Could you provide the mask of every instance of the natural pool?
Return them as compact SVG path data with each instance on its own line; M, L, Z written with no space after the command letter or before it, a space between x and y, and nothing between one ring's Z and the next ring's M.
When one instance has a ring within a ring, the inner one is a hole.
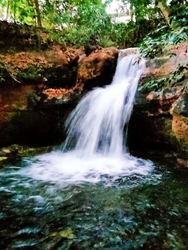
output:
M172 162L167 163L155 162L152 169L144 175L140 172L134 171L128 174L121 172L120 176L106 172L99 173L100 179L96 180L95 169L89 172L88 176L84 173L86 179L79 182L78 180L63 184L63 178L65 181L68 177L53 167L58 164L48 160L49 154L42 154L36 157L26 157L14 163L5 165L1 167L0 176L0 249L36 249L45 250L49 249L66 250L110 249L112 250L145 249L179 249L188 249L188 171L175 169ZM49 163L56 173L55 177L51 178L53 171L48 175L50 165L44 171L39 173L45 178L38 178L39 174L33 175L23 173L28 173L32 166L34 172L38 164L41 160L41 157ZM145 166L140 158L136 162L138 168ZM124 164L131 164L133 159L130 157ZM89 177L94 176L95 181Z
M145 61L136 52L125 57L119 56L116 72L111 85L101 88L97 88L86 94L73 111L65 123L67 131L67 138L59 148L50 152L22 158L13 163L6 164L0 168L0 250L28 249L37 250L89 250L93 249L110 250L128 250L139 249L161 250L165 249L176 250L188 249L188 174L186 169L181 171L175 168L174 163L170 161L159 161L156 156L154 162L129 155L126 140L128 129L128 125L131 114L138 82L145 66Z

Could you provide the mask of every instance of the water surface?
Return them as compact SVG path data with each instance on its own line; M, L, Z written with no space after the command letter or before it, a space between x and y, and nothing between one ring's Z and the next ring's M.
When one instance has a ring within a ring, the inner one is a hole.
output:
M88 172L90 179L85 176L85 180L77 181L77 177L63 184L63 178L67 179L67 176L62 177L63 173L58 172L58 166L54 170L54 176L52 169L49 175L47 166L45 170L47 174L42 178L38 178L38 173L31 175L44 157L50 166L49 156L53 153L49 153L30 158L23 158L22 161L14 165L9 165L2 167L0 174L0 198L1 202L0 211L0 249L64 249L110 249L114 250L143 249L188 249L188 183L187 181L188 175L186 170L182 171L176 170L168 166L130 157L124 162L127 169L129 164L136 164L139 169L139 163L141 168L146 165L151 167L144 175L137 171L131 173L121 174L118 178L117 172L105 173L97 174L98 180L93 172L95 182L92 178L92 173ZM122 167L115 166L113 167L122 170ZM51 168L55 164L51 162ZM44 174L40 172L41 176ZM57 163L59 159L55 161Z

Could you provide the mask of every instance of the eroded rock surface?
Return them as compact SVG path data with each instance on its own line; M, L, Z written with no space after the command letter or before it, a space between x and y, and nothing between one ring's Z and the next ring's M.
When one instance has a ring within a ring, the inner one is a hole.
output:
M58 44L50 49L43 51L4 53L0 53L1 66L2 66L0 82L0 147L17 143L23 145L49 145L59 143L63 140L63 125L68 113L73 109L84 92L95 87L110 84L115 70L118 52L116 48L98 49L94 51L87 57L84 53L83 49L68 48L64 51Z
M63 140L63 127L64 121L69 113L75 106L84 93L98 86L103 86L111 83L116 66L117 58L119 52L117 48L97 48L87 55L85 53L84 48L66 48L62 45L49 43L45 33L41 32L42 46L40 50L36 50L35 46L37 42L30 31L23 41L18 37L19 43L13 44L10 39L1 42L0 55L0 147L17 143L23 145L49 145L59 143ZM147 62L147 66L140 82L130 123L129 130L129 143L131 149L150 149L169 150L176 154L178 161L182 165L187 162L188 154L188 90L187 86L188 80L188 43L178 43L180 44L168 46L163 54L153 59L146 58ZM7 23L5 22L0 24L0 34L7 30ZM137 52L137 48L131 48L131 53Z
M97 50L93 52L87 57L84 58L79 64L78 69L77 80L77 84L83 84L83 89L85 90L89 90L97 86L103 86L111 83L112 79L113 76L115 71L118 53L119 52L117 48L113 47L109 48L105 48Z
M188 91L187 87L188 81L188 43L181 43L176 45L166 48L166 52L160 57L153 59L147 59L147 66L140 84L133 113L130 124L130 136L129 141L133 148L138 148L166 150L173 152L177 155L178 159L184 158L188 158L188 114L187 109L188 97Z

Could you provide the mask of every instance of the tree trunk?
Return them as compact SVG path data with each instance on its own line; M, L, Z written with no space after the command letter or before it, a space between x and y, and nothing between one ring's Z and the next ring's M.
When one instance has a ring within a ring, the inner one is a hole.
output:
M131 21L134 21L134 13L135 15L134 11L133 4L131 0L130 3L130 9Z
M32 2L35 14L36 26L38 27L42 27L42 25L40 11L38 0L32 0Z
M10 1L11 0L8 0L7 3L7 7L5 21L9 20L8 19L9 15Z
M158 2L158 7L160 10L165 20L169 27L170 27L170 23L169 14L168 10L165 8L162 2Z
M42 25L40 13L39 5L38 0L35 0L35 6L37 14L37 23L38 27L42 27Z

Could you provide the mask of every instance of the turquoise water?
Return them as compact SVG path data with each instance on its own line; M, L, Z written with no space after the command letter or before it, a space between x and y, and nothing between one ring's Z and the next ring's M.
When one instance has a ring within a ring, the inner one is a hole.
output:
M95 183L91 183L86 181L70 184L63 187L59 182L50 182L42 180L38 180L25 175L20 175L20 169L28 168L28 158L15 163L7 165L1 168L0 177L0 249L38 249L42 250L51 249L66 250L107 249L112 250L145 249L188 249L188 170L183 170L175 169L173 163L164 164L155 163L154 168L151 172L144 176L135 173L115 179L108 175L101 176L101 180ZM32 161L36 161L35 157Z

